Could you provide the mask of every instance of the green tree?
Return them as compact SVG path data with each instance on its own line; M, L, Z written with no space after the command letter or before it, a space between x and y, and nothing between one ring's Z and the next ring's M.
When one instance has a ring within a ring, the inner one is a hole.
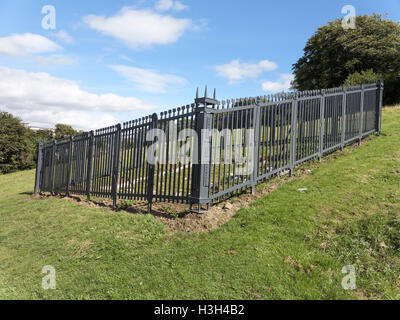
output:
M71 125L61 124L56 124L55 133L56 137L55 137L57 140L67 138L71 136L77 135L77 134L81 133L81 131L77 131L70 126Z
M32 130L25 127L19 119L6 112L0 112L0 173L6 173L14 171L32 168L35 166L36 150L37 150L35 140L36 137Z
M368 83L372 83L378 81L378 80L383 78L381 75L377 74L372 70L374 69L370 69L365 71L360 72L356 72L348 76L344 83L345 86L355 86Z
M299 90L319 89L342 86L350 76L357 73L361 74L370 70L374 73L382 76L385 81L385 103L393 103L400 100L400 57L400 23L384 19L379 15L375 14L371 16L365 15L356 17L356 29L344 29L340 20L330 21L327 26L320 27L317 31L308 41L304 50L304 55L293 66L295 77L294 86Z
M53 141L55 139L61 139L81 133L75 130L70 126L62 124L57 124L56 129L56 137L53 136L53 132L50 130L42 130L34 131L24 126L21 120L6 112L0 112L0 174L8 173L14 171L34 168L36 166L37 154L37 145L38 141L47 142Z
M36 132L36 137L38 141L45 142L50 142L54 140L53 132L50 130L42 129L37 131Z

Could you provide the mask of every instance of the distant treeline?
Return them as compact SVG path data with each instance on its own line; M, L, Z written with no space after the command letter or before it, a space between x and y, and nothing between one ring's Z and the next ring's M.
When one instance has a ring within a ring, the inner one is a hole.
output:
M37 152L37 144L39 140L49 142L54 140L68 137L80 133L72 128L71 126L63 124L56 124L55 133L51 130L32 130L26 127L20 119L9 113L0 111L0 174L9 173L14 171L34 168L36 164Z

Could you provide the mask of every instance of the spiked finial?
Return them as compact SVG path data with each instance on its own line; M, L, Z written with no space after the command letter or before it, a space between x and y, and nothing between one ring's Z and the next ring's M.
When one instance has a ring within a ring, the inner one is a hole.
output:
M209 98L208 95L208 86L206 85L205 87L204 96L200 98L199 97L198 91L199 91L197 87L195 103L198 105L210 106L214 106L215 107L219 103L216 99L216 89L214 89L214 94L213 92L214 98Z

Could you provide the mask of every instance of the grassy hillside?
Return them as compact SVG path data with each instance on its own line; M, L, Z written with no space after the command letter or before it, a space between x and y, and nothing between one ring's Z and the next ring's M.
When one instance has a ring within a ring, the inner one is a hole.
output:
M383 135L372 139L361 147L347 149L340 155L320 165L309 164L312 173L287 182L268 195L259 199L250 207L239 211L233 219L217 230L200 234L169 233L153 216L113 212L105 208L93 208L81 206L73 202L60 199L31 200L35 172L29 171L0 176L0 298L45 299L284 299L328 299L399 298L400 291L400 107L384 109ZM357 274L357 291L345 291L340 284L344 276L341 272L344 265L355 265ZM42 290L42 268L45 264L56 267L57 290ZM307 192L298 192L298 188L308 188Z

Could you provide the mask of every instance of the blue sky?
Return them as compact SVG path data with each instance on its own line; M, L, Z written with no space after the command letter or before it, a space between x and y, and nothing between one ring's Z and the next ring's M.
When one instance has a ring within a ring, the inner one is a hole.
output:
M92 1L58 0L54 1L2 0L0 4L0 110L11 112L35 126L50 127L59 122L68 123L78 128L91 129L124 121L192 102L196 87L204 88L205 83L211 88L216 87L219 99L258 95L286 89L291 77L292 65L300 56L307 40L317 28L331 20L343 17L342 10L343 5L354 5L357 14L381 13L396 21L400 21L400 2L396 0L359 0L341 1L331 0L277 1L259 0L237 1L182 0ZM42 28L42 7L51 4L56 10L56 30L47 30Z

